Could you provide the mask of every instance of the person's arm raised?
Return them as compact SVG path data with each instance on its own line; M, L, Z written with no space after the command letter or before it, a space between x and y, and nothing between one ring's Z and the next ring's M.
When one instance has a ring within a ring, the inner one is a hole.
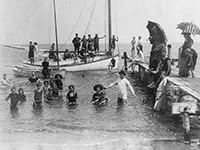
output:
M106 89L114 86L117 85L117 81L114 82L105 87Z

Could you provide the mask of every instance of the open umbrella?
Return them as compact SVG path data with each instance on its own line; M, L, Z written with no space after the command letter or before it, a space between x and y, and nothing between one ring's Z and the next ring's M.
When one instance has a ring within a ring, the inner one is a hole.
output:
M164 43L168 42L167 41L166 35L163 29L158 23L150 21L149 20L147 25L148 26L146 26L149 32L151 37L157 37L153 40L155 40L155 42Z
M200 35L200 28L192 22L182 22L178 24L177 27L177 28L182 30L183 32L181 33L189 33L193 35L194 36L198 34Z

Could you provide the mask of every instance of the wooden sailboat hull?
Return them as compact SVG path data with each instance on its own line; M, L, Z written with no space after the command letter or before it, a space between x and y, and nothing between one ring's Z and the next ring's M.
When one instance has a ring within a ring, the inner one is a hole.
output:
M58 66L62 69L66 69L64 70L72 72L75 71L79 71L96 70L104 70L108 69L108 65L110 62L112 58L111 57L107 58L97 59L91 62L85 63L81 62L83 63L73 63L73 60L64 61L60 61L60 66ZM35 68L33 69L41 68L41 63L43 62L37 63L37 62L34 64L29 63L31 62L23 62L25 67L30 68ZM115 56L116 63L114 64L116 64L114 68L115 70L118 66L118 55ZM53 69L55 67L56 69L57 65L55 61L54 63L50 63L50 65Z
M43 78L44 77L42 73L41 74L41 69L27 68L23 67L19 67L15 66L17 67L13 68L14 75L17 77L30 77L32 72L34 71L36 76L40 78ZM61 70L53 70L49 73L52 75L59 74L64 78L65 78L66 71L63 69L59 69Z

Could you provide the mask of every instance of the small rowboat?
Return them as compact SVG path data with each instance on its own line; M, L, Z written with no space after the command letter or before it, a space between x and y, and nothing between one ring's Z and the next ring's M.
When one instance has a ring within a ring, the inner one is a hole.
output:
M32 72L34 71L35 72L35 76L41 78L43 78L44 77L42 73L40 72L42 72L41 69L32 68L24 67L15 66L12 70L14 71L14 75L17 77L30 77ZM54 75L59 74L64 78L66 74L66 73L65 69L62 69L58 70L52 70L50 71L50 75Z

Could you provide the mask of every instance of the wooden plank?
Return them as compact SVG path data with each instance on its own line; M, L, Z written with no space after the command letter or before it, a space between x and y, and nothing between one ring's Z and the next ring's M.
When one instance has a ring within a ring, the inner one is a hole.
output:
M192 96L200 101L200 78L197 77L193 78L189 78L181 77L178 75L179 69L173 66L172 65L171 75L167 77L167 80L172 83L177 85L182 90L186 93ZM148 71L149 67L148 63L137 62L135 63L141 67L141 68L145 68L146 71L147 69Z

